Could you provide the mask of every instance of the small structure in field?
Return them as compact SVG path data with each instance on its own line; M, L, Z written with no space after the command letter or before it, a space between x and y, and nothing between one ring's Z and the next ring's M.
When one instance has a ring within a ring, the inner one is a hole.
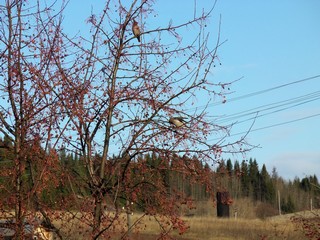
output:
M225 217L229 218L230 214L229 206L232 204L232 200L230 197L229 192L225 191L226 192L217 192L216 196L217 200L217 216L220 217Z

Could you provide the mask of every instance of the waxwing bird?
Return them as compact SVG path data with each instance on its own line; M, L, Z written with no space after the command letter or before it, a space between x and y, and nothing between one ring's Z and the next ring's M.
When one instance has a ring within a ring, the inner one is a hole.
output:
M180 127L184 125L185 121L183 117L172 117L169 119L169 123L175 125L176 127Z
M135 37L137 38L138 42L140 42L140 38L141 32L137 22L134 20L133 19L132 31Z

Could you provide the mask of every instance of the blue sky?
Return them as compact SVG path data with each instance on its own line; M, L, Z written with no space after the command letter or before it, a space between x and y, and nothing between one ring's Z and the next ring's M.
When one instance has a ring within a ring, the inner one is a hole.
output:
M320 14L320 1L315 0L249 1L241 1L221 0L217 2L207 28L215 42L220 14L222 18L221 31L221 40L228 40L219 49L218 54L222 65L215 68L212 74L213 80L219 82L229 82L241 78L231 86L232 94L227 96L227 100L294 82L314 76L320 75ZM296 99L294 103L285 105L288 109L273 113L282 108L274 108L268 111L260 111L259 115L270 113L257 119L251 129L257 129L267 127L281 123L287 123L282 125L252 132L248 136L248 140L251 144L260 146L246 154L246 158L256 158L260 166L265 163L269 172L275 166L279 174L286 179L292 179L296 176L301 178L314 173L320 178L320 130L319 126L320 116L311 117L306 119L290 123L289 122L315 115L320 113L320 102L319 98L320 84L320 78L314 78L263 93L218 105L210 106L208 110L223 117L251 109L262 110L261 106L275 106L270 104L282 102L291 99ZM167 23L173 18L173 23L179 23L192 17L193 13L194 1L178 0L174 1L164 0L156 2L157 18L150 18L149 26ZM85 19L89 16L92 8L94 12L99 12L103 1L85 1L71 0L66 12L65 23L65 29L74 34L79 30L83 31L86 27ZM232 133L236 134L248 130L254 121L250 120L235 125ZM202 8L209 9L212 5L212 0L197 0L197 10L199 14ZM255 115L247 115L243 118L235 118L234 121L242 121ZM233 160L242 160L243 156L232 156ZM309 97L310 92L315 94Z
M222 39L228 39L227 43L220 48L220 58L223 64L215 76L226 80L233 79L243 76L243 79L232 86L233 93L230 98L236 97L286 84L320 74L320 17L318 13L320 6L320 1L229 1L218 1L216 12L222 14ZM319 124L320 116L311 118L271 128L250 133L247 139L253 144L259 144L261 148L257 148L246 155L249 157L256 158L260 165L264 162L270 171L274 165L277 169L279 174L287 179L292 179L296 176L301 177L315 173L320 178L320 151ZM316 78L248 98L226 104L225 108L220 110L228 114L245 110L306 95L320 90L320 78ZM309 98L315 101L265 116L257 119L253 127L255 129L295 120L320 113L320 100L315 98ZM239 124L235 132L243 130L249 125Z

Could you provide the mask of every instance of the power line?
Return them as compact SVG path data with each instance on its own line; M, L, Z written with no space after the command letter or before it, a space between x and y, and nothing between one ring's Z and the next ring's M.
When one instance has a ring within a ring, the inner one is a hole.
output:
M298 80L284 84L280 85L270 88L262 90L247 94L241 96L228 99L227 103L239 100L250 97L262 94L268 92L272 91L289 86L295 84L296 84L307 81L313 80L320 77L320 75L316 75L314 76ZM217 103L213 103L206 105L204 105L196 107L183 110L183 112L186 112L198 110L208 107L220 105L225 103L219 102L215 102Z
M220 119L227 119L233 117L239 117L249 115L254 113L263 111L267 110L281 106L286 105L293 103L298 102L309 99L318 98L319 95L320 97L320 91L315 91L317 92L314 92L306 94L296 97L280 101L263 105L258 107L253 108L236 113L235 113L220 117ZM270 107L270 106L274 106L275 107Z
M262 130L278 126L289 124L291 123L300 121L315 117L320 116L320 113L316 114L300 118L284 122L271 125L267 126L254 129L251 130L251 132L259 131ZM235 135L244 134L245 132L241 133L237 133L233 135Z
M259 115L256 117L251 118L241 121L241 122L245 122L246 121L251 120L254 118L260 117L268 115L295 107L314 101L319 100L320 98L320 91L318 91L311 93L307 94L297 97L265 105L257 107L236 113L220 117L220 119L216 120L215 123L221 123L225 122L234 121L241 118L249 116L256 115L259 113L264 112L267 112ZM273 109L277 109L276 110L269 112L266 111L269 111Z
M249 133L266 129L283 125L289 124L291 123L300 121L315 117L320 116L320 113L318 113L313 115L312 115L296 119L288 121L275 124L258 128L252 129L250 130ZM247 134L248 132L248 131L243 131L245 132L241 132L229 135L228 137L231 137L239 135ZM215 139L211 139L207 141L210 141L220 140L222 138L217 138Z
M278 86L263 90L248 94L238 97L232 98L229 100L228 101L228 102L233 101L239 100L245 98L254 96L262 94L268 92L272 91L285 87L295 84L311 80L315 79L320 77L320 75L315 75L317 76L310 77L303 79L288 83L284 84Z

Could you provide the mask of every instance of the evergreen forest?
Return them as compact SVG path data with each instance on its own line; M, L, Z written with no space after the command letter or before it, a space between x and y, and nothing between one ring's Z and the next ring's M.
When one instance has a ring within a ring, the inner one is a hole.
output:
M154 153L138 156L130 171L134 175L141 171L140 164L146 165L148 170L144 175L148 180L149 184L144 186L143 191L149 192L150 199L136 194L134 200L137 210L142 210L147 202L156 201L152 198L159 189L152 186L159 186L159 181L165 188L164 194L179 196L184 199L190 199L185 204L192 208L193 203L211 200L215 201L215 196L211 196L209 189L214 189L214 192L229 192L231 198L230 204L240 199L249 199L256 203L264 203L261 216L270 216L278 214L279 199L282 213L290 213L320 207L320 197L319 182L316 175L293 179L288 181L279 176L275 167L269 173L265 165L259 166L255 158L241 161L228 159L219 161L219 163L211 166L194 157L192 158L176 156L171 159L170 166L162 166L169 163L161 160L161 154ZM41 192L41 201L55 210L61 208L61 202L65 202L62 208L77 209L73 201L75 197L79 199L91 196L90 187L82 185L86 176L86 169L82 156L76 152L68 152L64 149L58 150L60 168L56 168L55 180ZM10 189L14 185L10 176L10 169L14 167L11 149L12 142L5 138L0 140L0 184L8 187L0 189L0 199L11 199L3 196L10 194ZM30 176L37 174L37 168L26 166L26 173L24 185L27 192ZM179 164L186 164L190 172L179 170ZM202 178L197 179L197 174L206 175L209 181L203 181ZM123 197L123 201L118 203L119 207L125 206L127 197ZM101 156L96 155L97 163ZM155 206L162 203L152 202ZM27 158L32 158L32 152ZM112 165L112 160L107 164Z

